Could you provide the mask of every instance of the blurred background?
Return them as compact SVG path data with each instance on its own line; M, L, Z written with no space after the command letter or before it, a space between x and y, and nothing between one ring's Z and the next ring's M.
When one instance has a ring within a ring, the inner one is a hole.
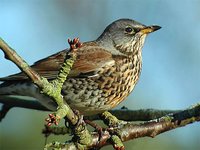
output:
M99 36L107 25L119 18L129 18L134 19L144 24L149 25L156 24L162 26L162 29L148 36L143 49L143 70L139 82L130 96L118 108L122 106L126 106L130 109L152 108L161 109L183 109L198 102L200 98L200 90L199 86L200 82L200 4L199 0L136 0L73 0L28 0L0 0L0 36L12 47L30 64L38 60L68 47L67 38L80 37L81 41L86 41L93 40ZM43 149L45 141L45 139L41 132L44 126L44 119L48 113L39 111L17 108L13 108L7 115L0 124L0 150L17 150L28 149L30 150ZM143 138L130 141L125 143L125 147L129 150L136 149L146 149L151 150L158 149L167 150L171 149L178 150L186 150L190 149L195 150L199 149L200 135L200 123L195 123L191 125L164 133L153 138ZM0 51L0 76L3 77L19 71L19 69L12 63L4 59L4 55ZM55 140L64 142L68 139L64 136L49 136L48 142ZM108 146L103 149L113 149Z

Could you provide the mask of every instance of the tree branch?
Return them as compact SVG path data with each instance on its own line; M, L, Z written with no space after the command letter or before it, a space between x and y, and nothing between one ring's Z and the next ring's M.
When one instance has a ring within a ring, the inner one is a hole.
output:
M123 109L110 110L109 112L110 112L119 119L121 120L128 121L147 121L161 117L170 113L175 113L180 111L182 110L167 110L149 109L145 109L133 110L125 109L121 108ZM26 100L21 97L2 96L0 98L0 103L2 103L4 105L8 105L8 106L24 108L37 110L44 111L51 111L49 110L38 102L39 101L33 100ZM95 115L91 116L86 116L83 118L90 120L100 120L99 115ZM2 119L4 118L0 118L0 120ZM0 113L1 115L1 110Z
M69 59L66 58L59 72L58 77L54 80L50 82L45 78L42 77L35 71L18 55L15 50L8 46L8 44L0 38L0 50L1 48L5 55L5 58L15 63L21 71L22 71L37 85L41 92L42 93L49 97L53 100L58 104L58 110L56 114L56 119L55 123L57 123L57 120L66 116L70 122L74 125L78 122L78 118L67 104L63 102L63 99L61 93L61 89L64 82L72 66L75 59L76 59L76 55L74 49L71 49L71 54ZM72 44L77 44L78 40L74 40L73 43L69 43ZM73 41L68 41L71 42Z
M0 50L1 48L5 55L6 59L10 60L17 65L20 69L22 71L31 79L31 81L37 85L40 90L40 92L49 97L54 101L55 101L58 106L57 110L58 111L53 114L49 114L49 118L45 120L47 121L49 126L54 123L56 125L58 125L59 120L65 117L68 121L72 128L74 132L74 142L75 142L80 145L86 145L92 140L90 134L85 125L81 124L78 124L79 118L79 116L75 114L69 106L68 104L64 103L63 97L61 93L62 86L68 75L76 58L76 51L81 45L78 38L76 38L73 40L68 39L68 44L69 42L70 46L69 52L64 61L64 62L59 71L57 78L49 82L46 78L42 77L30 67L28 65L15 51L15 50L8 46L8 44L0 38ZM5 116L6 112L5 106L7 107L7 105L5 105L4 106L1 113Z
M137 138L146 137L155 137L155 136L164 132L172 130L177 128L182 127L194 122L200 121L200 104L198 104L194 106L176 113L169 114L165 116L149 121L142 123L136 124L132 122L130 122L120 121L117 127L114 128L110 128L108 133L108 130L103 131L101 137L98 136L100 135L96 132L92 132L92 140L93 138L91 145L87 145L87 149L90 149L96 147L96 148L100 148L106 145L110 144L109 140L112 135L117 135L120 139L122 142ZM71 143L58 143L58 141L55 145L55 143L50 143L52 144L48 147L54 148L59 145L62 146L62 150L73 148L75 147L75 144L70 142ZM99 137L101 141L99 141Z
M154 137L159 134L197 121L200 121L200 104L198 104L185 110L179 111L160 111L151 109L135 111L125 109L112 111L118 118L129 121L138 116L137 120L151 120L143 123L137 124L132 122L122 121L113 116L108 112L104 112L101 116L101 118L109 127L103 130L101 134L97 132L89 132L86 127L86 126L79 117L78 115L74 114L68 105L64 103L61 93L61 89L64 81L65 81L76 58L76 54L74 50L81 45L80 44L77 38L72 41L70 39L69 41L71 51L62 66L58 75L57 79L50 82L46 79L38 75L35 71L31 69L25 61L10 47L0 38L0 49L2 49L5 55L5 58L10 60L16 64L40 89L42 93L51 98L59 105L54 117L54 115L50 113L50 121L55 120L55 125L57 120L66 116L68 119L72 130L74 135L72 139L66 143L61 143L57 142L51 143L46 145L45 149L51 148L74 149L83 149L100 148L108 144L112 144L115 149L124 149L123 142L132 139L146 136L150 137ZM47 110L36 102L30 101L21 100L21 98L1 96L0 102L3 103L3 106L0 113L0 120L4 117L11 107L21 107L40 110ZM94 117L87 118L93 120L100 118L96 116ZM57 131L55 130L51 130L52 133ZM141 114L144 114L142 119ZM66 133L69 130L65 130ZM171 112L167 115L165 114ZM159 119L154 119L156 117Z

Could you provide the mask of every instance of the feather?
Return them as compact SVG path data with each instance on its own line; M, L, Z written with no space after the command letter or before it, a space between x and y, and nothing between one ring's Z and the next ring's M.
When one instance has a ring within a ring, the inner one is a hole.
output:
M106 66L111 66L115 64L115 62L113 58L112 59L112 54L94 43L95 42L86 42L88 43L83 43L82 47L78 49L77 54L77 58L72 68L68 77L70 78L73 77L81 78L82 77L89 77L96 76L99 69ZM54 79L56 78L60 68L64 61L66 56L67 55L69 50L65 49L57 53L45 58L38 61L34 63L31 67L33 69L42 76L48 79ZM5 81L22 80L26 80L29 78L22 72L20 73L19 73L2 78L0 78L0 81Z

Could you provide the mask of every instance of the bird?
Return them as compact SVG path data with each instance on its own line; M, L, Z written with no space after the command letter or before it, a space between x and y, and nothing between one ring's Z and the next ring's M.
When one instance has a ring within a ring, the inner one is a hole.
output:
M113 108L126 99L133 90L137 82L138 82L142 67L142 49L147 35L161 28L160 26L156 25L147 26L132 19L123 18L115 21L108 25L100 36L95 41L83 42L81 47L77 51L77 57L68 76L63 85L61 93L65 102L73 109L78 110L81 114L86 116L98 114ZM44 106L48 109L54 111L57 109L56 103L51 99L41 93L36 85L30 81L30 79L22 72L8 76L0 78L1 83L0 86L0 96L8 96L12 95L17 96L28 96L36 99ZM56 78L60 68L69 52L69 47L50 56L49 56L34 63L31 67L33 69L42 76L46 78L50 81Z

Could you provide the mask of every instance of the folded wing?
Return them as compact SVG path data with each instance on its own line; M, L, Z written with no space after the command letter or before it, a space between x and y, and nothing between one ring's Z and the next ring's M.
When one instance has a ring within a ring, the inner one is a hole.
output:
M95 45L94 44L86 43L77 51L77 58L72 68L68 77L70 78L73 77L78 77L76 78L95 76L99 69L103 67L108 66L108 67L114 65L115 63L114 59L112 58L112 54L102 48ZM60 68L64 61L64 60L68 54L68 50L66 49L48 57L40 60L34 63L31 67L38 73L42 76L48 79L54 79L56 78ZM29 79L28 78L23 72L16 74L8 76L9 77L0 78L1 81L25 80Z

